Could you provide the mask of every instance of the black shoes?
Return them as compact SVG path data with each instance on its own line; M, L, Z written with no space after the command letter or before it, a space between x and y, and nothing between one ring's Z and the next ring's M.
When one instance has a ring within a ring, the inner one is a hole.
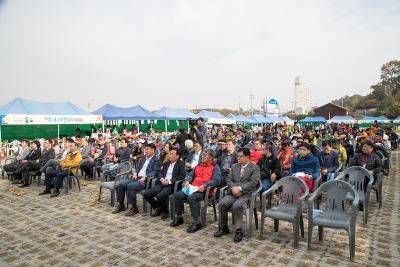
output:
M157 217L161 215L162 211L160 208L157 208L154 213L151 214L151 217Z
M31 186L30 185L25 183L21 185L20 184L19 188L23 188Z
M169 216L168 212L162 212L161 215L161 219L163 220L165 220L170 217Z
M184 222L182 217L177 217L172 221L174 222L171 222L170 226L172 227L176 227L183 224Z
M46 191L47 190L44 191L40 193L39 192L39 196L47 194L51 194L51 191L50 190Z
M202 225L200 224L193 224L195 223L191 224L187 230L187 233L194 233L202 229Z
M119 204L116 209L115 208L112 212L112 214L116 214L126 210L126 209L124 204Z
M220 227L216 233L214 233L214 237L220 237L224 235L228 235L229 234L229 230L228 226L222 226L224 227Z
M242 241L243 237L243 233L242 229L238 229L237 231L236 229L234 240L235 243L237 243L241 241Z
M54 190L53 194L49 197L51 198L58 197L60 195L60 191L58 190Z

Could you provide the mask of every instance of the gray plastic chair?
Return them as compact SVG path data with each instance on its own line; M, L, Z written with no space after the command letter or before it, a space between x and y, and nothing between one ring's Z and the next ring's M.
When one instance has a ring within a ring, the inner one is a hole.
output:
M302 205L305 198L309 194L309 190L306 184L301 179L292 176L288 176L279 180L270 188L262 194L261 205L262 203L260 237L263 237L264 225L264 218L267 217L274 219L274 230L276 233L279 229L279 220L282 220L292 222L293 226L293 230L294 248L298 248L299 244L299 227L301 230L301 236L304 237L304 227L302 213ZM277 195L279 200L273 207L272 202L273 193Z
M39 170L35 170L37 171L33 171L29 173L29 184L32 184L32 181L35 179L37 179L37 186L40 186L41 184L41 180L42 172Z
M103 188L109 189L111 192L111 206L114 206L115 202L115 198L116 190L117 183L123 180L129 179L129 176L132 170L132 166L130 162L126 161L121 163L120 164L116 170L117 174L114 181L107 181L105 177L101 178L103 179L99 186L99 190L98 201L100 202L101 197L102 189Z
M359 199L357 191L347 182L340 180L333 180L325 183L316 191L311 195L308 201L308 250L311 250L312 233L314 226L318 226L319 240L323 241L323 228L325 227L337 229L342 229L346 230L349 236L349 241L350 259L353 260L355 255L355 244L356 220L358 209L358 205ZM319 209L320 203L319 196L324 193L326 193L326 199L324 207L320 210L319 214L314 215L314 211ZM353 195L353 200L351 206L348 203L348 194Z
M252 224L253 215L254 217L256 229L258 229L258 218L257 209L255 204L256 198L259 193L262 189L262 185L261 181L259 181L257 189L251 194L251 198L249 200L247 204L244 208L244 214L246 217L246 224L247 238L250 239L252 238L253 222ZM226 186L222 188L221 187L219 197L219 202L224 197L228 188L228 186ZM232 219L233 221L233 217L232 215Z
M72 188L72 184L74 180L76 181L78 188L78 192L82 191L81 190L80 184L80 180L77 174L78 173L79 165L76 166L68 168L68 173L66 177L64 179L64 193L67 194L68 194L70 188L71 189ZM71 169L74 169L72 168L77 168L77 172L76 174L72 174Z
M359 202L363 205L364 217L364 223L367 224L368 218L368 211L370 198L370 194L372 187L374 179L372 175L368 171L368 170L362 167L357 166L353 166L344 170L336 179L339 180L343 180L351 184L358 194L359 198ZM353 200L353 196L349 195L348 194L347 199L351 201Z

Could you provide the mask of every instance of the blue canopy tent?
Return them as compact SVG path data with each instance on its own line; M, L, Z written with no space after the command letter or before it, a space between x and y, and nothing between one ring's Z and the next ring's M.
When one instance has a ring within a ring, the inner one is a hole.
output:
M265 117L270 120L275 124L276 123L284 122L285 121L281 118L277 116L269 115Z
M387 123L391 121L384 116L365 116L358 121L361 123L373 123L375 121Z
M229 114L227 117L232 119L239 123L252 124L256 123L254 122L256 121L253 121L246 117L242 115L237 115Z
M122 120L126 121L133 120L131 121L148 120L155 120L159 119L159 117L146 109L139 105L134 106L125 108L116 106L109 104L106 104L92 113L102 115L104 120L117 121ZM139 124L138 127L139 130Z
M0 106L0 116L1 120L0 127L0 143L1 141L1 125L57 125L57 134L59 137L59 126L65 124L93 124L102 122L102 116L97 116L83 110L69 102L56 102L50 103L34 101L20 98L16 98L16 99L3 106Z
M266 117L259 115L252 115L254 116L249 116L248 118L254 121L258 124L272 124L273 122L272 120Z
M146 109L139 105L134 106L125 108L115 106L110 104L106 104L92 113L95 114L102 115L104 120L150 120L159 119L159 117Z
M328 121L330 123L341 123L341 122L353 124L357 122L358 121L354 118L350 116L335 116Z
M293 125L295 121L286 116L280 116L279 118L284 122L286 122L288 124Z
M307 117L299 121L299 123L326 123L326 119L325 119L322 117Z
M184 120L197 118L199 117L195 114L186 109L182 108L172 108L164 107L159 110L154 112L154 114L158 116L159 119L168 120Z
M202 117L203 118L208 122L206 123L217 124L234 124L237 122L233 119L231 119L224 116L221 113L217 112L213 112L205 110L201 110L196 116L196 118Z
M165 131L168 132L168 121L171 120L177 120L175 121L183 120L187 120L197 118L197 115L196 115L188 110L183 108L174 108L164 107L159 110L154 112L155 116L156 114L160 120L164 120L165 126Z

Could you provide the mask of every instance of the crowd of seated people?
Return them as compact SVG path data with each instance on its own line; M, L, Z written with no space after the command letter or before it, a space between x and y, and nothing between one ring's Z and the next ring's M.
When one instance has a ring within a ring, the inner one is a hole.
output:
M262 191L268 190L277 180L289 175L298 177L304 181L311 192L321 183L335 179L335 172L348 166L363 166L375 177L381 172L389 171L389 153L397 144L397 140L393 141L393 129L383 128L376 124L368 129L329 124L326 126L298 128L283 124L256 126L250 129L238 126L232 127L222 126L205 127L204 120L200 119L186 131L182 128L173 134L157 133L151 126L146 134L138 133L137 129L130 131L126 127L120 132L108 126L103 134L102 128L90 130L97 136L64 138L59 142L53 140L31 141L21 141L15 160L3 167L13 183L18 183L23 187L29 187L29 174L34 171L42 172L45 176L44 190L39 195L49 194L53 197L59 197L65 176L74 175L80 170L86 179L93 179L96 171L103 172L102 178L115 179L119 164L129 160L135 168L128 179L117 183L116 190L118 206L111 212L115 214L126 211L125 216L134 216L139 213L137 194L142 194L144 199L154 211L151 216L160 216L163 221L170 217L169 202L171 194L175 209L170 226L176 227L184 223L182 214L184 202L188 203L190 208L191 222L186 229L189 234L201 230L200 201L204 200L207 189L211 189L209 194L218 196L222 187L228 186L227 192L219 204L220 222L219 229L215 234L216 238L229 233L229 229L226 216L228 209L232 209L234 215L234 242L240 242L243 236L242 225L242 205L256 189L259 180L262 185ZM174 189L177 181L183 184L174 195ZM150 188L145 186L152 180Z

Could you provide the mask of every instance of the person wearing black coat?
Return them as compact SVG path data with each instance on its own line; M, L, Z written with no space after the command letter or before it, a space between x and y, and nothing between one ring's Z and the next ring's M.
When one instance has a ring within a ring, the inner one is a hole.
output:
M175 182L180 181L184 179L186 174L185 167L185 163L180 159L181 153L178 149L174 148L170 152L170 161L163 164L155 185L148 190L146 190L143 194L144 199L150 204L152 208L156 210L154 214L152 214L153 217L160 216L163 220L168 218L168 209L169 197L174 191Z
M378 174L378 173L383 172L383 166L382 161L378 155L373 151L374 147L373 143L369 141L366 141L362 146L362 153L355 155L352 161L351 162L351 166L360 166L366 168L376 179ZM374 184L376 182L375 178Z
M189 134L185 132L184 128L180 128L179 131L179 136L178 134L174 143L173 142L174 147L176 144L179 144L179 149L182 151L186 149L185 145L185 141L191 138Z
M29 177L31 172L40 170L40 168L46 164L46 162L50 160L55 158L55 152L53 148L52 149L51 140L46 139L43 143L43 149L40 156L37 160L28 160L26 164L27 164L26 168L23 173L23 176L24 184L19 187L28 187L29 185Z
M273 155L273 149L271 146L267 146L269 147L266 147L265 154L258 164L258 165L260 169L260 176L262 184L262 191L265 191L269 189L275 182L275 181L280 179L281 177L282 167L281 163L279 159Z
M41 155L40 145L39 141L36 141L36 140L31 143L31 150L26 158L20 162L21 164L19 165L17 170L11 173L10 174L14 176L16 180L14 183L22 183L22 175L26 169L29 161L35 161L39 159Z

